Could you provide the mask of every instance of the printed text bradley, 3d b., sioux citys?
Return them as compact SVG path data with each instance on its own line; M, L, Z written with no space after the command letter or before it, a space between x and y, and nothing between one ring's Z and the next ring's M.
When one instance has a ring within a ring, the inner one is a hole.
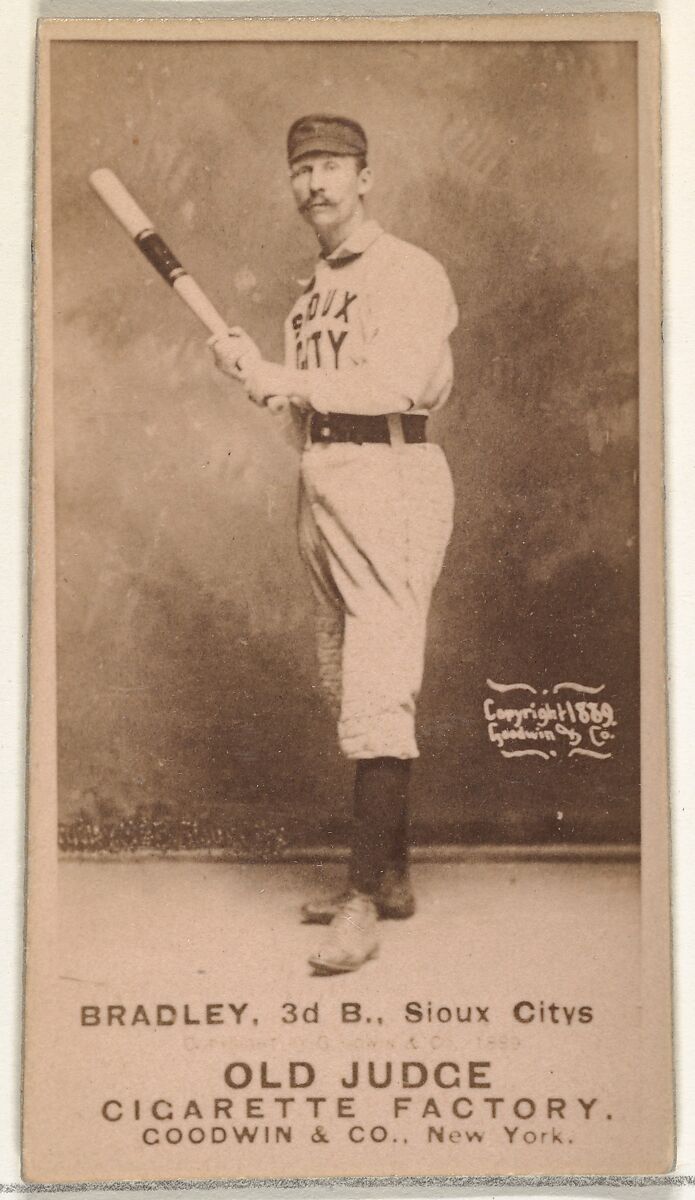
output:
M80 1025L86 1028L122 1028L132 1026L164 1027L210 1025L258 1025L258 1017L253 1015L248 1002L225 1002L208 1003L172 1002L151 1003L83 1005L79 1010ZM490 1005L412 1000L405 1002L397 1017L409 1024L494 1024L496 1019L510 1019L521 1025L537 1024L566 1026L591 1024L595 1018L593 1006L586 1003L523 999L496 1014ZM287 1001L279 1006L278 1019L283 1024L318 1024L324 1016L324 1006L317 1001L303 1006ZM361 1003L344 1001L325 1015L344 1024L384 1024L384 1017L368 1015Z

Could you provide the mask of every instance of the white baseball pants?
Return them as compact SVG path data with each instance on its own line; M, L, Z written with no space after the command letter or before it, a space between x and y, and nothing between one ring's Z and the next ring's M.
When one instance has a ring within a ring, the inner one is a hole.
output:
M308 568L317 605L318 660L321 681L337 715L340 750L349 758L395 757L405 759L419 756L415 735L415 706L423 675L427 616L433 588L439 577L453 522L453 484L442 448L431 443L393 446L385 444L317 443L306 449L302 457L299 520L299 549Z

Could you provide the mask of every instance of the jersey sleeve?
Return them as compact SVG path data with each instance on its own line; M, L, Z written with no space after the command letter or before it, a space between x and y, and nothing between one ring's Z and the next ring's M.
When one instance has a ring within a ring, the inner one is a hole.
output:
M453 376L449 339L458 321L457 307L449 281L442 267L428 256L425 266L408 263L381 287L375 291L371 307L371 328L367 330L365 365L374 389L392 391L409 408L429 408L443 402L450 392Z

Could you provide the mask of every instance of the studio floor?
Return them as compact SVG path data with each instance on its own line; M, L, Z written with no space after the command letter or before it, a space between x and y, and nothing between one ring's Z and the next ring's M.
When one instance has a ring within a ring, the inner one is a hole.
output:
M299 906L309 894L338 887L345 876L342 866L256 865L149 859L137 861L65 861L60 864L59 909L62 974L107 986L122 980L125 963L130 984L150 981L155 964L158 980L176 980L177 986L203 975L228 979L230 970L252 990L267 980L269 970L300 991L311 975L306 960L322 930L299 923ZM404 989L434 984L449 973L452 951L466 967L468 989L483 980L486 992L503 989L513 977L515 990L538 990L539 981L570 989L579 1003L607 973L628 988L639 976L639 868L635 863L513 862L415 863L412 873L419 909L411 920L382 922L380 957L359 971L360 987L378 986L386 972L396 972Z

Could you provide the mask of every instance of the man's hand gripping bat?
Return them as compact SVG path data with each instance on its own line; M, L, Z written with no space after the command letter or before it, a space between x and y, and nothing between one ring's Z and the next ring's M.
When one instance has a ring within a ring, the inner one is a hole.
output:
M116 175L109 168L101 168L93 171L89 178L90 184L112 214L134 241L136 245L154 268L176 292L181 299L214 337L226 338L229 334L229 326L193 278L185 269L161 237L155 230L151 222ZM283 411L287 406L287 400L282 397L270 397L268 407L274 412Z

